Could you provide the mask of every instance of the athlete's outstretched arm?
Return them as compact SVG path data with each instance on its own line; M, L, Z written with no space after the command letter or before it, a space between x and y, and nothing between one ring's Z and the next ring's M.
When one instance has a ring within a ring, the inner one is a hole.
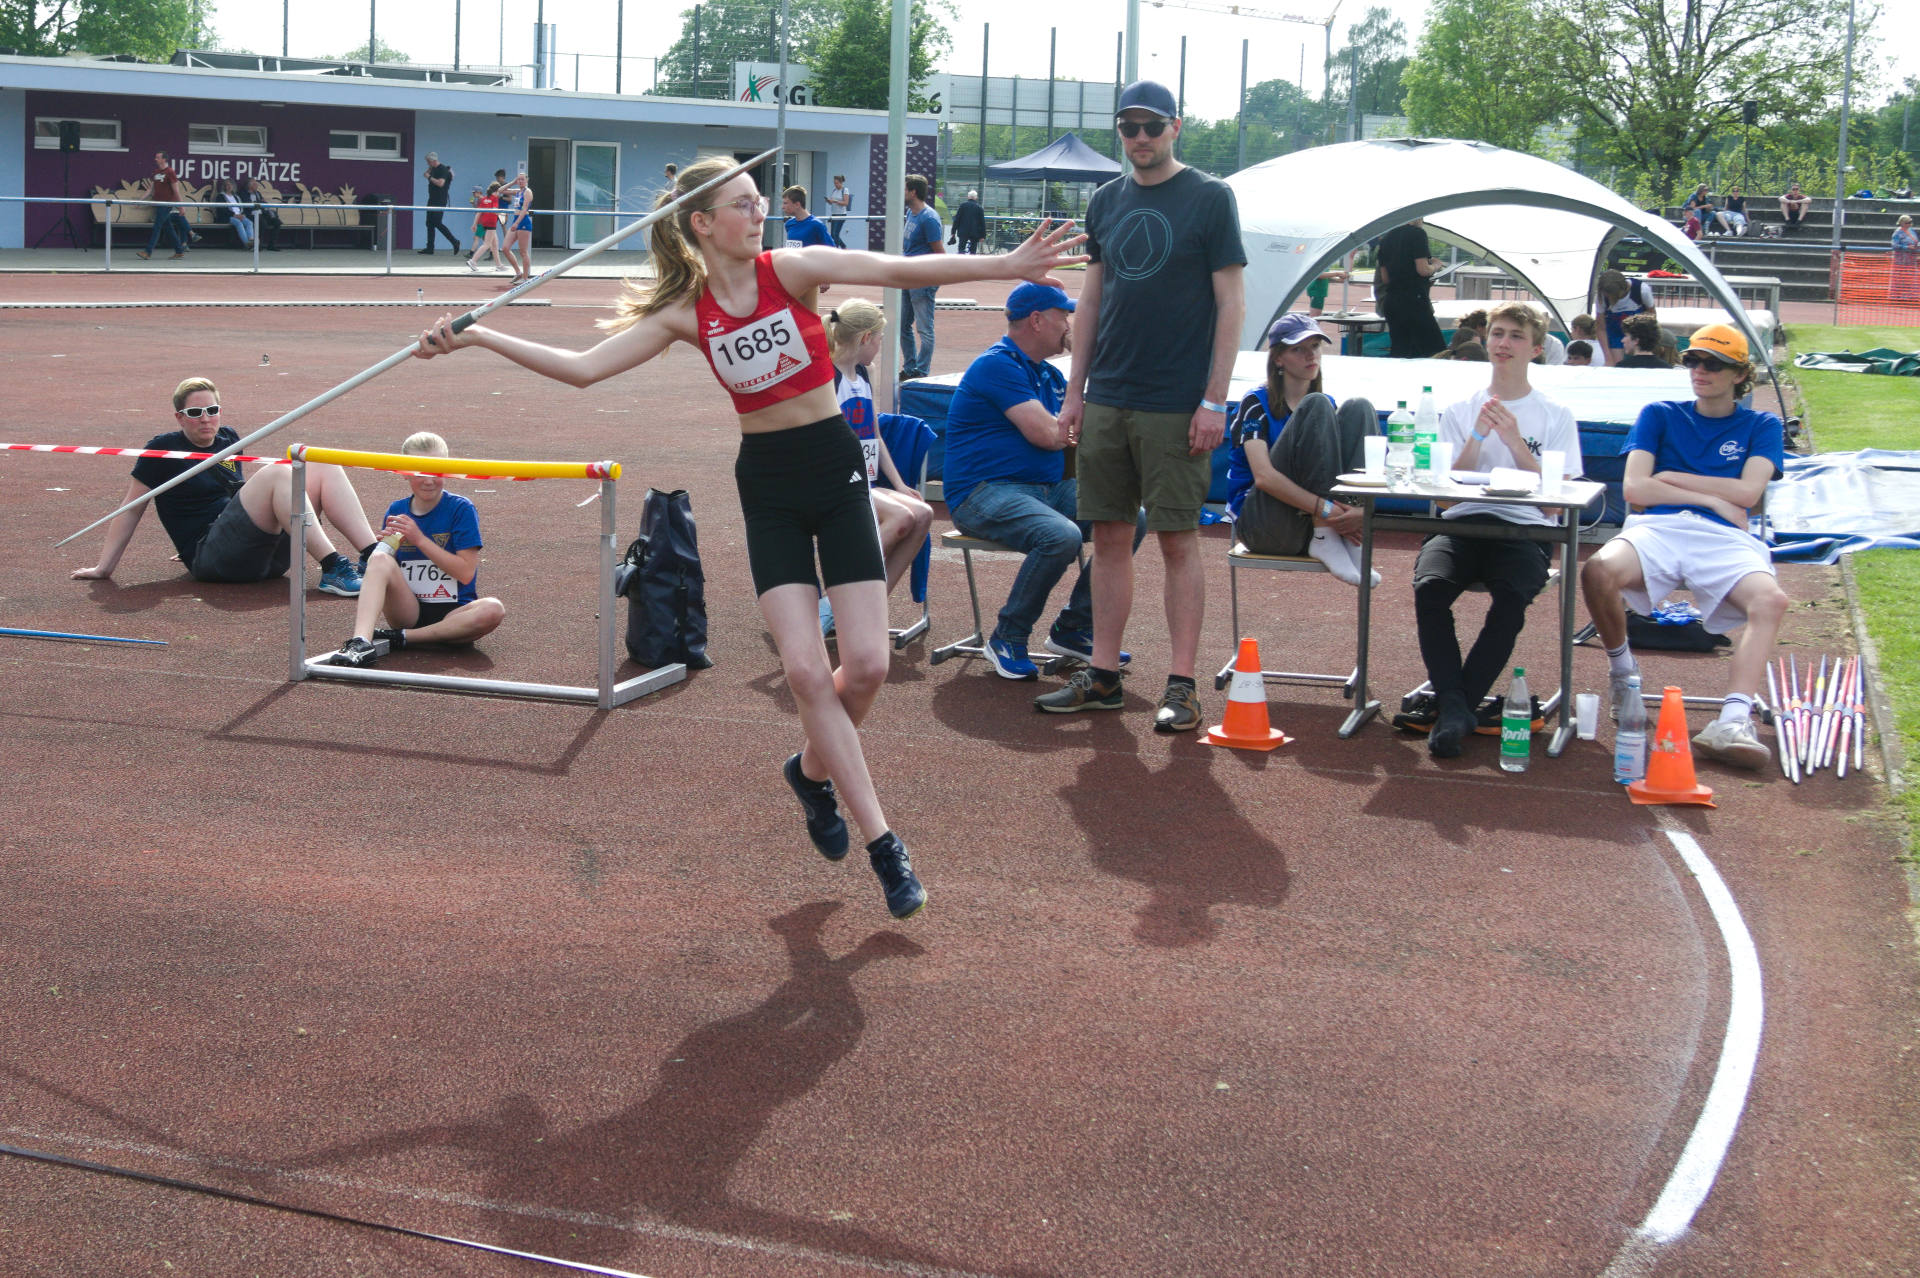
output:
M1072 253L1086 238L1074 232L1073 224L1045 222L1024 242L1011 253L992 255L930 254L909 258L856 250L821 247L776 250L772 260L783 285L795 295L819 286L841 283L911 289L990 279L1024 279L1060 285L1050 271L1087 260L1085 255Z
M581 352L550 346L474 324L456 335L453 330L454 315L444 315L421 335L415 354L419 358L431 358L471 346L483 347L544 376L577 387L585 387L641 365L664 351L681 333L681 311L690 314L690 308L676 307L639 318L633 325Z

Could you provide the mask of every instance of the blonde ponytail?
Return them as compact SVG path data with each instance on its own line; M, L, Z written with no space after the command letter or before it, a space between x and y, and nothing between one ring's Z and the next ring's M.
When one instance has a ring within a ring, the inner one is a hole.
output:
M885 326L885 314L874 302L855 298L842 303L825 316L825 324L832 357L837 364L850 356L862 339L870 333L881 332Z
M690 203L650 227L650 246L655 279L648 281L626 280L613 318L598 321L599 328L618 333L642 318L700 295L705 286L705 269L691 221L692 214L706 210ZM672 186L656 199L656 210L721 175L736 165L730 157L709 157L679 172Z

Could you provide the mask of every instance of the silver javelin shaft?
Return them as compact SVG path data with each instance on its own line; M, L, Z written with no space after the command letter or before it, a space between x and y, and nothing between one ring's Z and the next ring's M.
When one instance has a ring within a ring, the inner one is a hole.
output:
M187 470L55 543L57 548L135 508L345 394L412 358L418 343L412 343L338 385L199 462ZM489 302L456 318L451 328L460 333L486 315L607 250L677 210L685 202L731 180L775 154L771 148L686 193L631 224L620 229Z

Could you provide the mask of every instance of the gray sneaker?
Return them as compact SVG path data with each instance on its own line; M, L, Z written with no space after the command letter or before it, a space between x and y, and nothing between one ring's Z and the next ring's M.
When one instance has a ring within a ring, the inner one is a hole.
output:
M1717 720L1692 738L1692 745L1697 752L1734 767L1749 770L1758 770L1768 766L1772 757L1769 748L1758 739L1757 733L1750 719L1744 718L1735 721Z
M1124 688L1118 682L1109 689L1096 685L1091 669L1083 667L1073 673L1066 685L1052 692L1036 697L1034 703L1038 711L1049 713L1072 713L1084 710L1120 710L1124 702Z
M1155 716L1154 725L1155 732L1170 733L1196 730L1201 723L1202 713L1195 689L1187 684L1169 682Z

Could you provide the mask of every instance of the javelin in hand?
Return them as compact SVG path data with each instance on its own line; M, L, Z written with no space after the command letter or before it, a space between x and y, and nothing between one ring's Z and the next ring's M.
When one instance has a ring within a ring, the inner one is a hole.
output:
M419 347L417 337L394 354L221 450L54 544L58 548L238 453L254 443L413 357ZM626 227L622 228L485 304L456 318L452 326L454 333L461 332L491 312L629 238L642 229L676 212L682 204L719 186L770 158L775 150L769 149L660 207Z

